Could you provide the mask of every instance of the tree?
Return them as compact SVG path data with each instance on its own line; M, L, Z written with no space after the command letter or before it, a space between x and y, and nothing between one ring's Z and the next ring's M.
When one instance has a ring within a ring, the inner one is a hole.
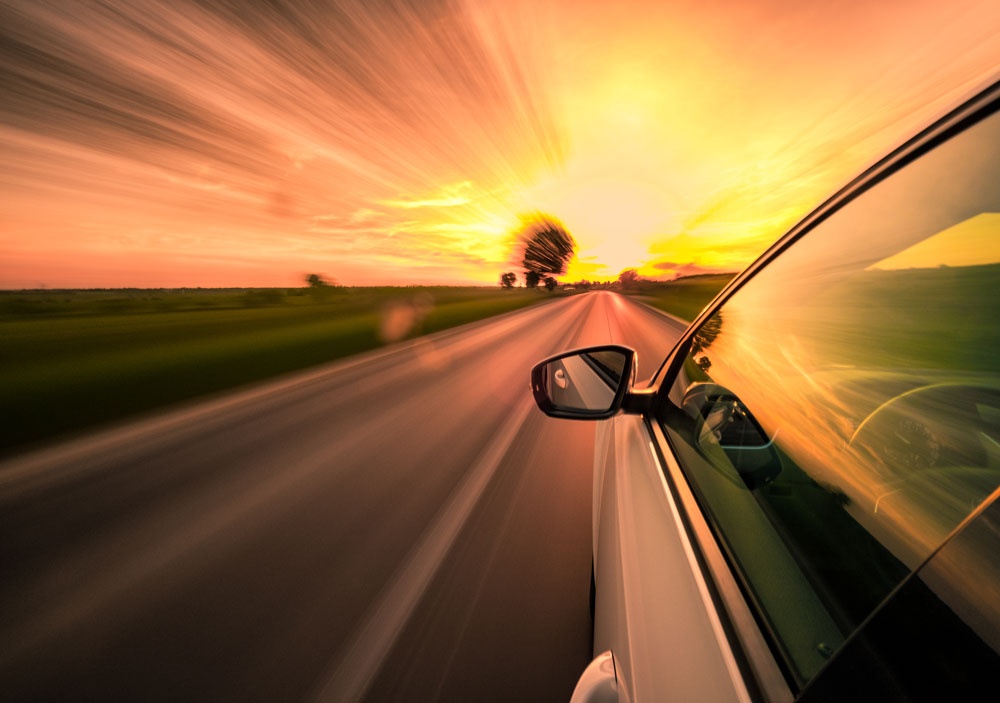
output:
M634 268L624 269L619 275L618 282L621 288L625 290L633 288L637 285L639 278L637 270Z
M523 255L522 264L526 272L526 286L535 288L545 276L556 276L563 275L576 250L576 242L558 219L542 213L536 213L528 216L522 216L519 237L523 247Z
M305 279L308 286L308 291L315 301L324 301L330 298L335 292L335 285L324 279L322 275L314 273L306 275Z
M501 287L506 288L511 288L515 286L517 278L516 274L512 272L506 272L501 275L500 279L500 283Z
M551 292L557 287L558 283L555 278L547 275L544 279L544 285L547 290Z
M304 278L310 288L321 288L329 285L325 279L319 274L313 273L308 275Z

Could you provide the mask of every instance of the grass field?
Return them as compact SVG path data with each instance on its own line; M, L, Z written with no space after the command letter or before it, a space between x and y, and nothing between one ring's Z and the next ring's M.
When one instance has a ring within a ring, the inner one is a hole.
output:
M688 277L666 282L641 281L632 293L648 304L671 314L683 320L693 321L701 311L736 274L710 274Z
M408 337L452 327L547 300L550 296L543 291L519 289L438 287L414 288L326 288L321 289L37 291L0 291L0 455L47 440L156 408L348 356Z

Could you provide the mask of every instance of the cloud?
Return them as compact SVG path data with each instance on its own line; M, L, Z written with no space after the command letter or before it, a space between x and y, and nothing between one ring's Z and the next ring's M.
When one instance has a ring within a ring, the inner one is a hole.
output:
M734 273L737 271L731 267L719 266L705 266L692 262L682 264L673 262L657 262L648 267L661 274L653 278L663 277L676 278L698 275L709 274Z
M451 185L445 186L438 193L422 198L384 200L380 203L391 207L404 209L427 208L451 208L471 204L473 200L469 193L474 186L469 180Z
M586 254L600 254L571 268L592 277L647 262L693 262L705 269L744 266L805 211L951 100L980 73L996 71L1000 40L996 3L914 1L905 21L877 3L850 3L832 20L805 3L631 3L577 3L566 0L489 2L444 0L213 3L194 0L107 0L91 3L4 0L0 36L4 93L0 106L0 240L45 250L25 276L59 285L48 272L98 267L78 232L80 222L93 229L117 260L163 261L163 246L127 236L145 228L185 235L175 246L178 256L220 250L212 265L251 257L265 270L292 262L303 270L325 270L335 257L338 281L407 282L405 265L443 277L493 283L512 246L503 240L521 210L543 209L566 221ZM369 265L359 251L394 257L391 268ZM455 265L451 273L427 265L438 260Z
M381 213L371 209L362 207L351 214L350 221L354 223L361 223L370 222L376 220L383 215Z

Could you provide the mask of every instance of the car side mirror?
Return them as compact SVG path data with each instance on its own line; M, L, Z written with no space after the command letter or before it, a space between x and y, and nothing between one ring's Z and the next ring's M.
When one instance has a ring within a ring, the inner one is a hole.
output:
M586 348L564 353L545 360L534 366L531 372L531 387L536 404L546 415L561 418L597 420L611 417L621 410L634 381L636 370L636 352L630 348L617 345L606 345Z

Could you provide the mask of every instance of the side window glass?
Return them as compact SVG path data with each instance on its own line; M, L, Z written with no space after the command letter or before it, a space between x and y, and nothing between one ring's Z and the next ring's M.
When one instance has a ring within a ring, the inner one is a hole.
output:
M804 685L885 597L940 544L1000 483L1000 121L996 113L916 159L852 200L773 260L732 297L697 331L671 384L662 422L688 477L793 677Z

